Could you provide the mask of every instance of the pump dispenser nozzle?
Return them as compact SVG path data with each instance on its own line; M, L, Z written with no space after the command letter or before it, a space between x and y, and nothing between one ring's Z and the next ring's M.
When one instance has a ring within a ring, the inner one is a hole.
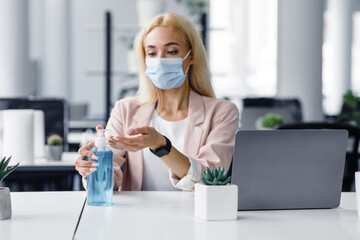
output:
M97 130L97 135L95 139L95 146L96 146L98 151L105 151L106 140L105 133L106 129L99 129L101 130Z

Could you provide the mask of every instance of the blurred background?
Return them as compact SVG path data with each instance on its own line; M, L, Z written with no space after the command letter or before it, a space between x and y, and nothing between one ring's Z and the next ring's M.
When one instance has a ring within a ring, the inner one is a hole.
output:
M64 138L64 151L76 151L79 146L93 137L94 126L105 123L113 104L119 99L136 93L138 82L137 69L132 48L134 37L147 20L162 12L175 12L187 16L197 27L206 47L216 97L230 100L238 106L241 114L240 125L243 129L254 129L261 114L245 119L246 99L253 106L281 108L286 101L295 101L295 122L334 122L344 111L344 96L350 90L348 97L356 102L355 108L359 108L360 74L360 0L132 0L0 0L0 103L1 109L16 108L33 108L34 100L45 113L45 140L56 131L49 129L57 120L46 119L50 116L46 109L61 109L58 133ZM50 100L63 104L59 106L42 106ZM347 121L352 125L357 125L357 118ZM30 101L31 105L25 107L22 101ZM282 113L286 121L286 111L273 110ZM9 107L16 100L22 102Z

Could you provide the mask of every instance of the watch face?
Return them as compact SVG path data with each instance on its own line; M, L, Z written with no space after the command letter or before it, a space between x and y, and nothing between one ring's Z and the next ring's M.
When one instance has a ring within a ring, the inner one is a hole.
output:
M163 146L153 151L152 151L156 156L161 157L162 157L169 154L172 146L170 140L164 136L166 140L166 146Z
M157 155L159 157L165 156L165 155L169 154L169 150L168 152L167 149L164 147L162 147L160 148L155 151L155 155Z

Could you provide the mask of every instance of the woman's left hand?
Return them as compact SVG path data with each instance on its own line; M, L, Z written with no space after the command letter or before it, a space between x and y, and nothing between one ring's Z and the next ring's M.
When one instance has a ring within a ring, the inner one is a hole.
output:
M166 141L164 137L152 127L144 126L145 127L134 128L127 130L128 137L124 136L110 136L108 140L109 144L115 148L126 151L135 152L147 147L153 150L166 145Z

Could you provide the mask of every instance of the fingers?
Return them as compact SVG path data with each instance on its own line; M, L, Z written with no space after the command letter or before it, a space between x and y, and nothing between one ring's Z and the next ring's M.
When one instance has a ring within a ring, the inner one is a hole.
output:
M133 151L138 151L151 145L153 145L155 140L158 139L158 135L162 136L154 129L154 128L146 126L142 126L142 127L135 128L131 128L126 132L129 136L128 137L122 136L109 136L108 141L109 144L113 147L121 150L135 152Z
M114 141L123 143L131 145L143 145L145 144L145 140L146 136L140 135L139 136L133 137L129 137L117 136L114 138L113 139Z
M89 150L94 147L94 141L92 141L86 145L82 146L78 151L79 155L86 156L92 159L98 159L96 155L92 152Z
M146 126L142 126L144 127L134 128L130 128L127 132L127 134L131 135L142 134L148 134L150 131L150 127Z
M108 142L113 148L122 150L126 151L135 152L140 150L144 148L144 146L137 144L128 144L120 140L122 139L119 139L124 137L122 137L116 136L118 137L113 137L109 138Z
M85 157L89 157L91 159L98 159L98 158L94 153L89 150L93 147L94 147L94 143L93 141L81 147L78 151L79 155L80 155L76 161L75 162L75 168L79 173L81 175L85 177L89 175L92 172L96 171L96 167L98 166L98 163L94 161L90 161L84 160Z
M96 130L101 130L105 128L101 125L97 125L96 128Z
M85 177L89 175L91 173L97 170L97 168L96 167L100 165L97 162L93 161L87 161L83 159L86 156L80 155L75 162L75 168L79 173L81 175Z

